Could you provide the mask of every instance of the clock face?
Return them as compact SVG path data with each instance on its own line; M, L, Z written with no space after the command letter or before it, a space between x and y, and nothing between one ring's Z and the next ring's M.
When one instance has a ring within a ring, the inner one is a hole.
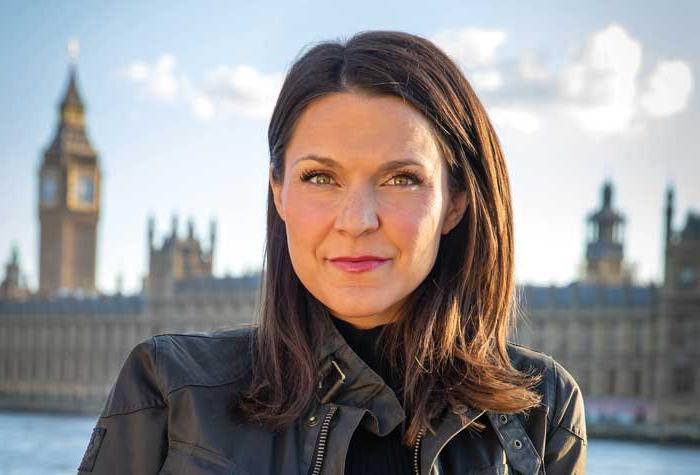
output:
M57 195L58 187L57 177L53 174L48 173L43 175L41 181L41 199L42 203L46 204L50 204L55 203Z
M78 180L77 187L77 197L79 201L84 204L91 204L94 199L94 194L95 190L94 183L92 176L88 175L81 175Z

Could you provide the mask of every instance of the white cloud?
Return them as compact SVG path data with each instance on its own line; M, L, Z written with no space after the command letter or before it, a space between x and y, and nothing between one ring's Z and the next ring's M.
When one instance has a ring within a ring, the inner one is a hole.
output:
M612 24L590 34L573 56L557 59L554 67L546 65L533 50L523 49L515 60L501 60L496 56L508 37L507 32L497 29L469 28L441 30L430 38L457 62L486 104L496 123L522 133L534 133L542 128L543 119L564 113L583 131L595 134L618 134L630 132L642 125L645 117L668 117L683 111L688 105L694 84L693 74L688 64L681 60L660 61L649 76L641 77L643 50L642 44L618 24ZM187 105L196 117L205 120L228 114L234 114L253 119L267 119L272 111L284 78L282 72L264 73L249 65L220 65L204 73L202 84L193 84L188 76L179 72L175 56L166 52L153 62L134 61L120 71L121 75L140 87L143 94L163 101L178 101ZM640 84L646 85L640 93Z
M505 42L507 35L504 31L492 29L468 28L463 28L459 29L450 29L439 31L430 39L465 68L471 68L491 64L494 58L495 53L499 46Z
M193 97L191 103L192 109L196 116L204 120L211 119L214 115L215 111L213 103L209 99L206 95L201 94Z
M518 66L518 73L524 80L531 81L546 81L551 78L551 74L544 65L538 63L532 50L525 50L522 54Z
M494 123L500 126L509 128L525 134L531 134L537 132L541 127L541 121L536 115L524 109L513 107L496 107L489 108L488 112Z
M174 76L173 72L175 65L175 58L172 54L168 54L161 56L156 63L151 76L150 87L152 93L159 97L167 99L174 97L178 90L178 79Z
M577 120L582 128L593 132L612 133L622 131L630 122L637 111L637 77L641 66L642 50L641 45L620 26L613 24L594 34L589 38L578 59L566 66L559 78L562 95L563 108Z
M248 65L239 65L237 66L219 66L207 74L203 91L210 100L223 110L235 112L250 118L267 118L271 113L283 81L284 75L280 73L265 74Z
M138 61L130 63L127 67L123 68L123 75L129 79L135 82L141 82L147 80L149 73L149 67L144 62Z
M648 80L648 86L641 98L641 104L644 110L648 115L656 117L666 117L680 112L687 106L693 86L693 75L689 66L686 62L678 60L662 61L658 64Z
M626 134L638 131L647 117L669 117L687 108L693 88L693 74L688 64L682 60L660 61L649 76L642 74L643 45L620 25L613 23L597 31L592 32L570 56L557 59L551 66L541 61L533 50L525 49L514 59L501 59L496 56L499 47L507 36L503 31L499 37L501 41L485 41L460 42L460 36L454 33L435 35L447 46L446 51L473 51L454 56L464 58L461 64L466 75L500 124L523 133L532 133L540 129L544 119L557 120L563 116L571 120L582 131L598 135ZM477 47L460 49L463 44L482 45L480 51Z
M119 71L120 75L139 86L143 95L165 101L178 101L188 105L196 117L206 120L222 114L233 113L256 119L264 119L270 116L284 77L281 73L264 74L247 65L229 66L221 65L206 73L202 86L193 84L189 77L176 71L176 58L171 54L165 53L151 64L144 61L134 61Z
M497 70L493 69L483 70L477 71L471 75L471 82L474 86L477 89L485 91L493 91L498 89L502 86L504 81L501 73Z
M181 89L181 83L183 79L175 74L176 59L173 54L167 53L160 56L153 64L149 64L143 61L134 61L120 71L121 75L134 83L139 84L143 93L148 96L167 101L173 100Z

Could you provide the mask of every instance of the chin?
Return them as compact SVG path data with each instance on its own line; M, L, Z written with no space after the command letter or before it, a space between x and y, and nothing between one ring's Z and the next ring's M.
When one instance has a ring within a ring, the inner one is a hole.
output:
M370 317L382 311L378 310L375 311L371 310L363 311L359 311L356 309L334 308L332 309L332 313L340 317L353 318L365 318Z
M326 306L334 312L334 314L355 318L371 316L382 313L392 306L393 302L388 301L384 298L379 301L373 299L366 295L366 289L359 289L359 292L353 292L345 298L340 298L336 293L333 298L329 300Z

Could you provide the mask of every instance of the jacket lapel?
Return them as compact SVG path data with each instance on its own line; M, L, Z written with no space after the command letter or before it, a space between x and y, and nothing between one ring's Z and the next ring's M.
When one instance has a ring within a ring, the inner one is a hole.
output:
M327 441L328 445L324 473L344 473L342 467L353 432L360 426L377 436L385 436L406 419L406 414L394 391L351 348L329 318L323 318L325 336L318 355L322 373L319 377L318 398L325 402L313 410L319 418L333 405L338 406L337 419L332 426L332 434ZM487 412L463 405L459 410L445 410L443 416L434 423L435 435L428 431L420 441L420 453L421 475L427 475L442 450L449 441ZM523 427L515 417L508 417L510 423L502 427L495 415L487 413L508 456L509 462L514 463L514 467L524 473L538 473L540 460ZM304 444L309 448L315 446L318 430L309 430ZM510 446L516 437L522 441L525 450L514 449Z
M421 442L421 452L420 456L421 468L421 474L429 474L433 464L444 447L453 437L466 428L482 415L485 411L465 406L463 415L464 419L456 412L450 410L446 410L444 415L435 426L435 434L427 432Z

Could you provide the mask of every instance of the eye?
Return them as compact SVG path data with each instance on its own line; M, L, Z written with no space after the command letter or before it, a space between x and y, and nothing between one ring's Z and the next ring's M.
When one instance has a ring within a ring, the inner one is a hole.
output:
M392 186L406 187L419 185L423 183L423 179L417 174L409 171L405 171L391 177L389 181L396 180ZM301 181L308 182L319 185L326 185L331 184L330 181L332 179L331 175L319 170L308 170L303 172L300 177ZM317 181L312 181L315 177Z
M311 183L323 185L328 184L328 180L331 176L326 173L322 172L318 170L309 170L303 172L300 177L301 181L306 182L311 181L312 178L320 177L324 177L321 182L317 181Z
M424 181L417 174L410 172L403 172L394 176L389 181L396 179L403 180L396 186L406 186L419 185ZM411 183L406 183L405 180L407 179L413 182Z

